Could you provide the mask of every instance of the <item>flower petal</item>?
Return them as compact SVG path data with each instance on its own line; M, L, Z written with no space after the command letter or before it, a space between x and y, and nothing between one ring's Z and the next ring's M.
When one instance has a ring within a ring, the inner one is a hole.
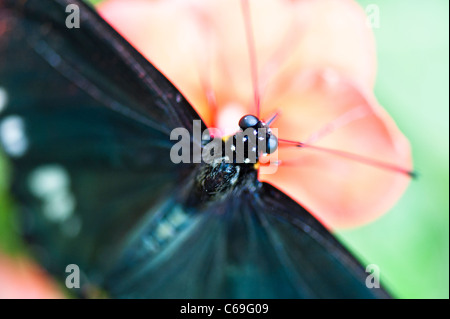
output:
M321 72L303 71L289 87L283 86L283 94L273 94L277 97L273 105L282 105L282 112L275 124L280 138L302 142L310 141L313 145L352 153L408 170L412 167L410 150L408 142L385 111L377 105L375 99L351 82L336 75L331 76L332 71L326 70ZM313 149L281 146L278 155L281 163L275 175L265 175L263 167L260 173L260 179L269 182L285 192L309 210L325 224L331 227L346 227L360 225L371 221L387 211L398 199L404 191L411 178L402 173L375 167L345 158Z
M46 273L28 260L22 257L14 259L0 255L0 299L56 299L63 298L63 294L58 289Z
M226 108L228 104L241 104L247 113L255 113L250 68L250 59L240 1L224 0L208 1L204 0L162 1L128 0L109 0L99 7L100 14L108 21L171 80L189 100L209 126L219 124L206 97L205 91L214 91L215 101L219 108ZM261 91L272 82L291 77L290 71L309 67L332 68L362 85L371 87L374 81L376 65L374 39L370 29L366 27L364 11L353 1L346 0L296 1L260 0L251 2L251 20L254 32Z

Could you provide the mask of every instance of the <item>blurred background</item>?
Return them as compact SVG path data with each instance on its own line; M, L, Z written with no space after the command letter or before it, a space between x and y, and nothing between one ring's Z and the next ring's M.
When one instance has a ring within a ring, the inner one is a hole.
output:
M365 259L380 266L382 280L395 296L401 298L449 298L449 77L449 2L438 0L428 1L390 0L357 0L365 8L372 3L378 5L380 14L379 27L374 29L377 44L378 62L378 72L375 92L380 104L386 108L411 143L415 168L419 174L419 178L412 181L406 193L391 211L376 221L366 226L350 231L340 232L339 236L359 255Z
M413 181L402 198L390 212L369 225L346 231L340 231L336 234L359 258L379 266L382 282L396 298L449 298L449 2L441 0L424 1L398 0L357 0L363 8L376 4L379 9L379 27L374 29L377 44L378 62L378 72L375 92L380 104L385 107L411 142L415 168L419 173L419 178ZM8 195L9 166L0 152L0 279L6 275L6 267L2 261L2 255L18 256L25 253L26 247L16 235L14 203Z

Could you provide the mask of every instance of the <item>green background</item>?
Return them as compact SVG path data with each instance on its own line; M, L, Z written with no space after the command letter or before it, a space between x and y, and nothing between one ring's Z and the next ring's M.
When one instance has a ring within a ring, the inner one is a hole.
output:
M380 27L374 30L377 42L378 62L378 73L375 92L381 104L387 109L403 132L411 141L415 169L419 172L419 178L413 181L404 196L390 212L371 224L351 231L342 232L338 235L366 260L379 265L382 280L395 296L403 298L449 298L449 292L449 41L449 2L445 0L424 1L420 0L358 0L365 9L368 4L378 4L380 14Z
M449 2L445 0L424 1L420 0L357 0L365 8L371 4L379 5L380 27L374 29L377 43L378 59L378 73L375 92L380 102L389 112L412 144L415 167L420 177L413 181L404 196L391 211L373 223L356 229L338 232L338 236L361 259L379 265L382 281L394 296L400 298L449 298L449 43ZM9 170L4 159L0 155L0 247L12 254L22 250L21 245L14 232L13 206L6 192Z

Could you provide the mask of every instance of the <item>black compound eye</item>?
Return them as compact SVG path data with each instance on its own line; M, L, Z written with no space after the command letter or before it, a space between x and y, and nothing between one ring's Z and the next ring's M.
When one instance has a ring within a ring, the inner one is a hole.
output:
M276 136L272 135L270 135L269 139L267 141L267 153L269 154L273 153L277 150L278 144L278 140Z
M256 128L259 126L260 122L258 118L252 115L247 115L243 117L242 117L239 122L239 126L243 131L249 128Z

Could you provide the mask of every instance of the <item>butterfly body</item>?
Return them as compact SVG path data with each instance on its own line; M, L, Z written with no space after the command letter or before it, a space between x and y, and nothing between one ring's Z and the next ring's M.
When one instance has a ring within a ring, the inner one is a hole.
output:
M217 200L228 195L237 186L241 184L258 184L257 171L260 157L275 152L278 144L277 139L268 126L253 115L246 115L238 122L241 130L231 136L220 139L211 137L207 144L208 149L205 151L207 155L195 174L194 197L198 197L200 202L206 202L210 200Z

